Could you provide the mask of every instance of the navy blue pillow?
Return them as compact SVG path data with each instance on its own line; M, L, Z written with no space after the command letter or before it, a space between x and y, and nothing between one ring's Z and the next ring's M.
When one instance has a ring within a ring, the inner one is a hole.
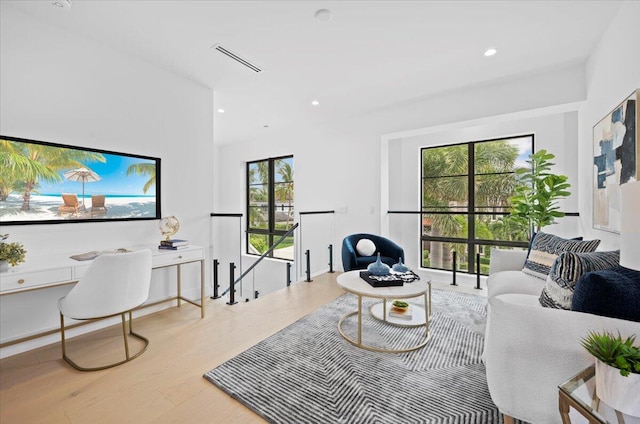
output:
M576 285L572 301L572 310L581 312L633 321L640 322L640 272L623 267L618 266L610 269L585 273L581 276Z

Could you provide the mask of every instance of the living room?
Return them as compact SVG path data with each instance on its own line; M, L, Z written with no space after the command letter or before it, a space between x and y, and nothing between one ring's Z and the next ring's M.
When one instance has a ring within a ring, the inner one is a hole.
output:
M195 75L179 74L146 56L137 56L114 46L118 43L92 36L86 28L111 25L94 12L81 24L73 23L75 10L88 8L92 2L74 2L70 10L56 10L47 2L0 2L0 135L150 156L162 158L162 215L179 217L181 225L179 234L195 245L206 246L208 265L222 247L211 237L211 212L245 212L245 162L284 155L296 157L296 211L336 209L333 246L339 246L343 237L354 232L392 233L393 220L385 211L419 209L419 151L424 146L456 143L527 133L536 133L536 150L547 149L556 154L556 172L568 175L573 195L562 203L563 210L580 213L578 218L568 218L553 230L561 235L601 239L600 250L619 249L619 235L592 228L592 196L593 126L640 86L640 31L636 17L640 15L640 3L633 1L595 3L609 12L599 35L593 35L591 50L582 57L543 66L530 61L530 71L442 90L433 87L430 93L415 92L412 99L358 114L344 112L341 119L327 120L321 117L279 129L277 113L267 114L251 138L237 142L221 142L217 137L234 111L217 112L225 98L214 87L203 86ZM3 226L2 232L26 246L27 260L53 252L73 254L94 250L97 244L105 248L157 243L160 236L155 221L124 221L120 222ZM66 292L60 288L49 291L0 297L2 340L26 336L43 327L57 326L56 300ZM160 298L171 290L173 275L168 269L153 275L160 282L151 289L150 300ZM420 254L417 234L397 234L411 263L417 263ZM2 357L59 341L59 334L3 349ZM338 4L323 5L313 2L303 8L314 26L313 13L324 6L338 13ZM396 81L383 81L382 91L392 91ZM222 40L207 40L203 48L208 56L211 45ZM187 269L183 278L197 278L197 270ZM205 280L211 281L211 267L206 265ZM461 80L474 71L457 71ZM545 31L543 27L526 27L528 31ZM553 16L554 5L545 3ZM532 51L548 46L531 46ZM573 5L586 8L586 2Z

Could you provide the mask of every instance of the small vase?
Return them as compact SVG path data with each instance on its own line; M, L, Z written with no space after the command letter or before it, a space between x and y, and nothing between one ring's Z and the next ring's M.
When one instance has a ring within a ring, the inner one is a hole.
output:
M405 266L402 261L402 259L400 256L398 263L397 263L393 265L392 270L399 273L404 273L408 271L409 270L408 267Z
M376 262L369 265L368 264L367 270L371 275L380 276L388 275L390 272L390 267L386 264L381 261L380 253L378 253Z
M609 365L599 360L596 360L595 376L596 380L596 394L600 400L620 412L635 417L640 417L640 374L632 373L625 377L620 374L620 370Z
M7 272L9 268L9 264L8 261L4 260L1 260L0 263L0 272Z

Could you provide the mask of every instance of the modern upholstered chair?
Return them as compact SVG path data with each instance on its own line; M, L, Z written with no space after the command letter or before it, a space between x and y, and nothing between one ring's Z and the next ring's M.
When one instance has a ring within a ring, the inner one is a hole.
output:
M76 194L62 194L63 204L62 206L58 207L58 211L62 214L67 213L74 215L78 215L79 203L78 198Z
M378 252L383 262L390 266L398 262L400 257L405 262L404 252L403 248L398 245L394 242L381 236L363 233L359 233L350 235L344 238L342 245L342 258L343 268L345 272L357 269L366 269L368 265L376 261ZM371 255L363 255L358 252L356 248L358 242L363 239L367 239L373 242L375 249Z
M105 195L91 195L91 216L104 215L106 214L108 210L105 206Z
M75 368L82 371L94 371L113 367L132 360L142 354L146 349L149 343L148 339L132 331L132 310L146 301L149 292L151 273L151 253L148 249L133 252L125 253L107 254L99 256L93 261L85 273L67 295L58 301L58 307L60 314L62 349L63 359ZM121 315L126 359L107 365L91 368L79 366L66 355L66 347L64 317L80 320L101 319ZM125 312L129 314L129 334L143 341L144 345L139 352L131 356L129 351Z

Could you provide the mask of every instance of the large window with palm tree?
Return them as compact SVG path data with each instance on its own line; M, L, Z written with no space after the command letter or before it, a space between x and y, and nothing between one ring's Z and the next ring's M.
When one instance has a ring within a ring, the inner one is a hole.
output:
M479 262L481 273L488 274L490 246L517 248L527 247L527 229L506 218L509 213L509 198L513 196L519 181L515 172L517 168L530 166L525 161L533 151L534 135L524 135L512 137L422 149L421 196L421 233L422 266L436 269L453 270L455 256L456 270L474 273Z
M293 155L284 157L272 158L247 163L247 253L258 255L262 254L293 226L294 208L294 192ZM293 237L289 236L269 255L272 257L290 260L294 259Z

